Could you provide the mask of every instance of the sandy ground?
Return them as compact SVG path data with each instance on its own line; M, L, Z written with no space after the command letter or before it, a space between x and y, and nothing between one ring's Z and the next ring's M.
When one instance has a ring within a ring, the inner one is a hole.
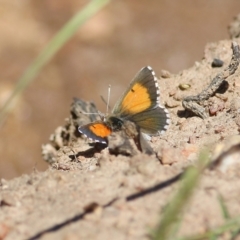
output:
M85 139L77 138L74 134L74 124L78 124L82 119L73 120L70 116L66 121L66 126L59 127L50 145L45 145L44 156L51 165L46 172L37 172L7 181L2 179L0 185L0 239L8 240L13 239L63 239L67 240L84 239L116 239L149 239L150 230L155 227L164 208L179 187L178 175L190 164L194 164L201 148L207 145L213 152L217 145L220 152L226 151L219 147L219 143L231 150L230 161L226 164L222 162L212 169L206 169L203 174L199 185L185 210L178 235L183 236L195 233L201 233L211 228L218 226L224 222L218 199L219 194L222 196L232 217L240 215L240 179L239 148L240 142L238 138L240 122L240 69L227 79L228 86L217 95L210 98L205 105L211 109L212 105L216 110L214 115L204 120L184 110L181 104L183 97L197 94L208 85L217 74L227 67L231 59L232 53L230 39L214 43L209 43L205 48L203 60L195 63L193 67L174 75L160 69L154 69L158 76L161 93L161 100L168 107L172 122L167 132L160 137L152 137L150 144L158 156L150 156L137 152L131 156L111 155L107 148L100 150L93 149L87 144ZM212 67L213 58L221 59L224 63L222 67ZM191 87L184 91L179 88L179 84L185 84ZM220 239L229 239L229 234L224 234Z
M101 94L106 98L108 85L111 84L111 106L115 103L120 95L125 89L131 79L142 66L150 65L160 77L162 68L175 73L192 66L195 61L201 60L206 43L229 38L227 27L232 20L239 12L240 6L240 1L233 0L223 1L199 1L197 5L191 0L173 1L147 1L131 0L122 0L120 1L113 1L100 12L80 28L70 41L66 44L31 83L15 103L11 113L0 129L0 177L8 180L26 174L30 174L35 166L40 171L45 171L49 165L41 158L41 145L48 141L49 136L57 126L62 125L69 114L69 106L75 97L94 102L100 111L105 112L107 108L100 98ZM89 1L83 0L70 0L66 1L50 0L23 1L15 0L0 0L0 7L1 14L0 29L1 34L0 43L0 109L13 90L18 80L61 27L79 10Z

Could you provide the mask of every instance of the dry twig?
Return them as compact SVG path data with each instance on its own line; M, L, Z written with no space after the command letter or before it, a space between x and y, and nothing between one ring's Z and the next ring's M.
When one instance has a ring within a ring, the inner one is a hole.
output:
M236 42L232 42L232 49L233 53L231 61L228 67L225 69L215 77L214 77L209 86L205 89L199 94L195 96L189 96L184 98L182 102L183 107L188 110L194 113L204 119L208 117L208 113L204 110L206 109L199 104L203 101L207 100L216 93L216 92L224 81L225 80L230 76L234 74L237 69L239 65L240 59L240 50L239 46Z

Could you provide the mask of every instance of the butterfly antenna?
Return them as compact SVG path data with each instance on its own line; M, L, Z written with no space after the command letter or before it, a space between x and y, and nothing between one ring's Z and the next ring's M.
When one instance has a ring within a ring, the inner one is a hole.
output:
M101 99L104 103L106 105L107 105L107 101L105 99L102 95L100 95Z
M109 107L110 95L111 89L111 85L109 85L108 90L108 96L107 103L106 114L108 114Z
M81 113L85 115L99 115L99 112L95 113L93 113L85 112L81 110L80 113Z
M107 104L108 106L108 109L112 109L111 108L110 104L109 106L107 102L104 98L104 97L100 95L101 99L107 107Z

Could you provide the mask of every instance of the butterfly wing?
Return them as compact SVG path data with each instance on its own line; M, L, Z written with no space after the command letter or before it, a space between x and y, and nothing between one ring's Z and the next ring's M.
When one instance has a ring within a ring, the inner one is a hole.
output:
M144 112L137 113L128 117L128 120L135 122L140 128L142 132L151 135L155 135L164 133L167 129L170 123L169 114L167 110L163 107L159 105L154 108L149 109L142 111Z
M91 140L95 141L93 142L107 143L107 136L109 136L110 135L112 131L109 127L105 122L95 121L97 122L87 124L79 127L78 130L81 133Z
M155 73L150 66L141 69L134 78L130 84L129 88L125 91L121 98L117 102L113 110L113 114L117 116L122 119L126 119L134 122L140 127L142 132L149 134L157 134L157 133L165 130L169 124L169 115L166 109L160 105L160 93L157 80Z

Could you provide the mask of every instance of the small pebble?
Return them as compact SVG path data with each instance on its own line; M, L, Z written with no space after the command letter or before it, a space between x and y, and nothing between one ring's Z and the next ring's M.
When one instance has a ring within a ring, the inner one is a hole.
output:
M218 110L218 105L217 104L213 104L213 105L209 107L209 112L210 116L213 116L217 114Z
M190 84L182 83L184 84L180 84L179 87L181 90L186 90L190 88L192 86Z
M168 100L167 102L166 100L166 105L165 103L166 107L170 108L174 108L179 106L181 104L177 101L173 100Z
M2 193L0 204L2 206L15 206L20 205L20 204L12 194L8 193L4 193L3 195Z
M175 162L182 160L180 155L180 151L176 149L172 149L168 147L164 147L162 150L161 154L162 158L161 159L161 163L164 165L170 165L174 163Z
M176 94L176 90L172 90L169 92L169 96L172 96Z
M214 57L212 64L210 65L214 68L218 67L222 67L224 63L222 60L215 58Z
M166 70L161 70L161 77L164 78L170 78L171 76L170 72L169 72Z
M190 136L188 142L188 143L193 144L197 143L196 142L196 137L194 136Z
M240 82L238 78L237 78L233 84L234 86L235 87L239 88L240 86Z
M214 131L216 134L224 132L225 128L223 125L219 125L221 126L217 126L214 130Z
M216 93L215 96L220 99L224 101L225 103L228 99L228 97L222 94Z

